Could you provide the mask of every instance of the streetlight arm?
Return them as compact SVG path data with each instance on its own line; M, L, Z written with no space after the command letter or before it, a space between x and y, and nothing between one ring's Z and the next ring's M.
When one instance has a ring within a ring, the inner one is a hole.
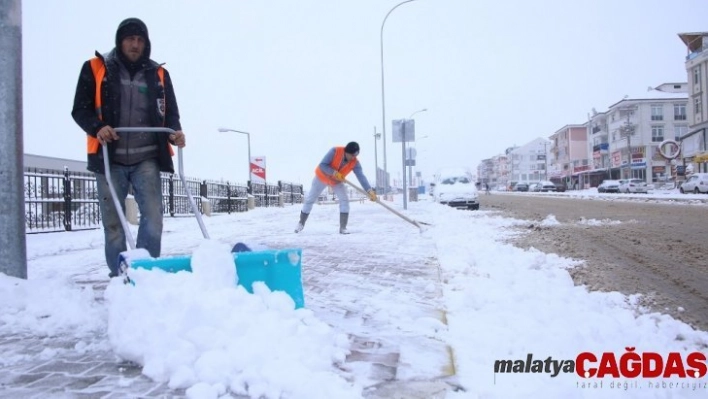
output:
M241 131L233 129L221 127L222 128L218 128L219 133L220 132L234 132L242 134L245 134L247 137L248 162L248 172L247 177L250 181L251 175L251 153L250 134L249 132Z
M413 116L418 113L425 112L427 111L427 108L423 108L423 109L416 111L411 114L408 119L412 119Z
M395 9L404 4L407 3L414 1L416 0L406 0L394 6L386 15L382 23L381 32L381 36L383 35L383 31L385 23L388 17Z

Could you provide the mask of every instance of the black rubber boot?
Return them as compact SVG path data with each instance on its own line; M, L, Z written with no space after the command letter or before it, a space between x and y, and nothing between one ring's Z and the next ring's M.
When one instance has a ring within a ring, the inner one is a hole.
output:
M340 213L340 228L339 233L342 234L349 234L348 230L346 228L348 221L349 214L347 213Z
M300 215L300 219L296 227L295 232L296 233L298 233L304 229L304 226L306 221L310 214L304 213L301 211Z

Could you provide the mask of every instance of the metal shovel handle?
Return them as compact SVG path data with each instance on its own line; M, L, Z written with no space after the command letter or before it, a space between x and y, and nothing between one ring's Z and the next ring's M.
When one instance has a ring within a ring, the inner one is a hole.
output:
M117 210L121 210L118 214L130 248L131 250L136 248L135 242L129 229L127 221L124 214L122 205L118 199L111 179L109 155L107 145L102 145L102 149L104 161L105 174L114 204ZM187 194L192 210L196 217L204 238L210 239L203 221L201 214L191 193L188 188L184 174L183 159L183 155L182 148L178 148L178 174ZM165 127L116 127L113 131L127 133L150 132L173 134L175 130Z
M378 197L375 202L376 202L384 207L388 210L410 223L419 228L419 229L423 228L416 221L409 218L381 201ZM343 181L364 195L368 196L368 193L366 191L345 179Z

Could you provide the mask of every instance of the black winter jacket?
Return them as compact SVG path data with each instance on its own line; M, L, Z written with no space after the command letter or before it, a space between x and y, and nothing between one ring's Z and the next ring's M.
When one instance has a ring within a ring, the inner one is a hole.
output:
M89 60L82 67L77 85L72 113L72 117L85 133L94 137L103 126L119 127L120 115L121 90L118 60L116 49L104 56L96 52L96 56L102 59L107 68L101 90L103 120L99 119L96 113L95 98L96 85ZM152 116L152 127L168 127L174 130L181 130L180 117L175 94L169 73L164 69L164 90L160 83L156 70L160 65L152 60L148 60L145 75L147 82L150 108L149 112ZM158 133L159 145L159 165L162 172L174 173L174 166L169 148L168 134ZM94 154L88 154L88 171L104 174L103 154L100 145L98 152ZM157 99L163 97L163 92L166 104L164 117L160 114L157 104ZM108 143L109 158L115 151L115 143Z

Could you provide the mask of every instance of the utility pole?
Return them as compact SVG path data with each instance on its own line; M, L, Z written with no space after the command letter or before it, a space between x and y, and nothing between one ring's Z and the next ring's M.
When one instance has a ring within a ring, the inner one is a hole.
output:
M27 269L23 171L22 74L22 23L21 0L0 0L0 60L0 133L0 174L2 174L3 188L0 193L0 272L9 276L23 279L27 279Z
M514 156L513 151L510 153L511 157L511 161L510 176L510 180L508 185L510 190L514 182Z
M631 136L635 130L635 125L631 124L630 118L632 113L635 109L635 107L628 107L630 106L624 108L626 112L626 121L624 125L620 127L620 132L622 136L626 137L627 141L627 152L628 164L627 162L628 172L626 178L631 178L632 172L631 166L632 164L631 138Z

